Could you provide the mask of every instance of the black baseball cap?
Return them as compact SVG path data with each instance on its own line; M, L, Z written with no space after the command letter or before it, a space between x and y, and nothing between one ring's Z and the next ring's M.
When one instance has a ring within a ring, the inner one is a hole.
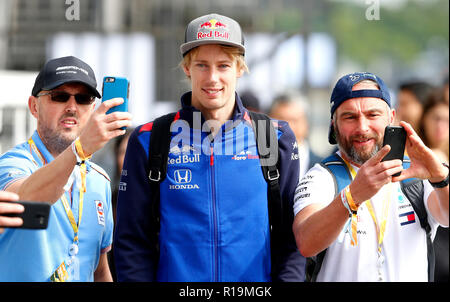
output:
M388 88L382 79L372 73L364 72L355 72L357 73L348 74L340 78L336 84L333 90L330 101L331 108L330 111L332 120L335 111L342 103L349 99L365 97L372 97L379 98L387 103L390 108L391 106L390 94ZM378 84L380 90L371 89L357 90L353 91L352 89L354 85L364 80L371 80ZM329 144L337 144L333 123L331 121L328 136Z
M36 97L41 90L51 90L64 84L69 83L80 83L86 85L91 90L92 94L98 98L101 98L101 94L96 90L97 84L95 75L92 69L88 64L73 56L68 56L49 60L40 71L35 81L32 91L32 95Z

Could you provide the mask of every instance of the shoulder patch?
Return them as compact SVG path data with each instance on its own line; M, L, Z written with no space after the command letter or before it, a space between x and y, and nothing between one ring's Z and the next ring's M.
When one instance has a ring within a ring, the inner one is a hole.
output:
M107 173L102 168L96 164L92 162L90 162L90 167L106 178L110 183L111 181L111 180Z

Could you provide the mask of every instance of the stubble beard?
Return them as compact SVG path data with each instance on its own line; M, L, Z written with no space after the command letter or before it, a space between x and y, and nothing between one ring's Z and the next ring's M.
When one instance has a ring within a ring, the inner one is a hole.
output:
M55 156L61 154L64 150L68 148L76 138L78 133L75 131L62 131L48 127L47 125L43 123L39 126L38 132L42 141L50 153Z
M382 141L380 137L375 134L368 136L361 136L363 135L356 136L352 136L347 140L341 136L338 128L335 123L335 129L336 139L341 151L344 152L347 157L356 164L361 165L365 163L369 159L375 155L382 147ZM354 147L351 141L356 138L363 138L365 139L370 138L374 138L376 142L374 146L371 150L363 151L358 152Z

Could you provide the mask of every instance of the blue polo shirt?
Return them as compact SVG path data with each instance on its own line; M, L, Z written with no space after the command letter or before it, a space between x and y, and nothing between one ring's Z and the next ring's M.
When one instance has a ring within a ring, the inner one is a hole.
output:
M0 282L12 281L16 282L37 281L41 282L50 281L50 277L61 264L69 259L69 247L73 242L74 232L60 198L59 200L51 206L48 228L44 230L31 230L8 228L0 235ZM86 191L84 197L82 218L79 228L79 250L74 261L67 269L69 276L69 281L93 281L93 275L98 265L100 254L108 251L112 245L113 223L110 181L106 173L95 164L88 162L87 166ZM4 190L15 181L21 178L28 177L44 164L27 142L17 146L0 156L0 190ZM79 191L74 184L70 193L65 193L76 221L78 224L79 208ZM47 163L51 162L53 158L35 130L32 138L38 149Z

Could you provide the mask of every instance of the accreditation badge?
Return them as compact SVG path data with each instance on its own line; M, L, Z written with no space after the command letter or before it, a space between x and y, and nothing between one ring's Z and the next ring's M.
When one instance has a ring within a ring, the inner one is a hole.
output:
M69 276L67 271L66 268L65 262L62 262L60 266L56 269L50 277L50 280L53 282L65 282L67 281Z

